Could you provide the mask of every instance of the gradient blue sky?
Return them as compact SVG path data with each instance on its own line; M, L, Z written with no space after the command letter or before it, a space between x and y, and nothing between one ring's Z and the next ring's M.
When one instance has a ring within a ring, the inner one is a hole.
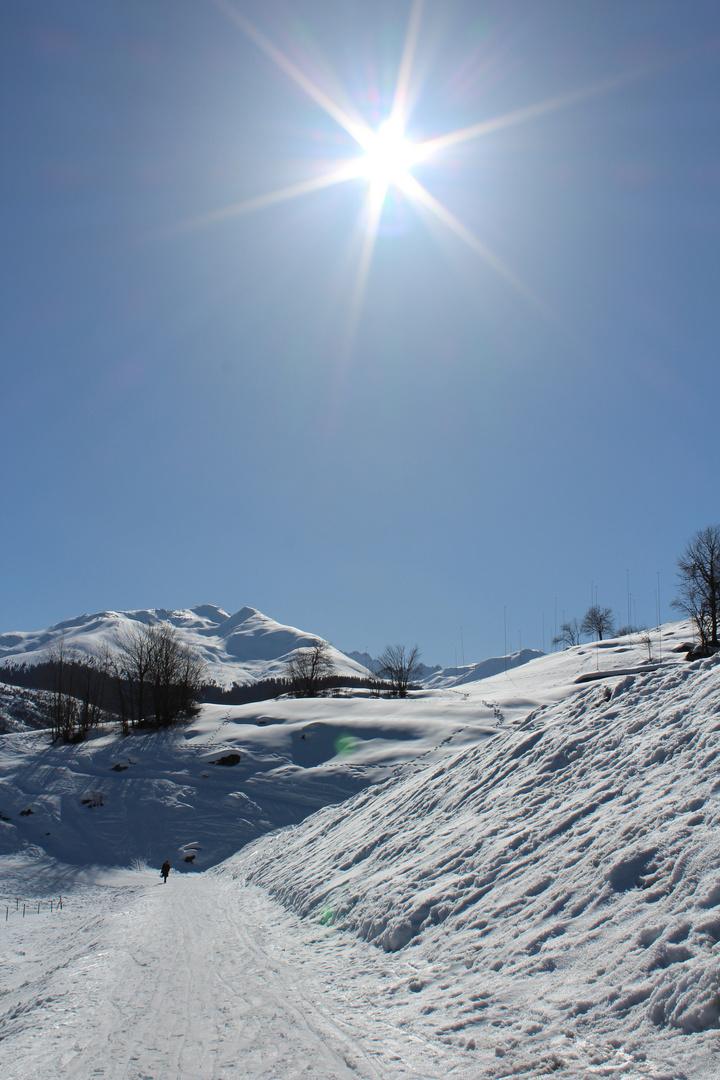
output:
M720 205L720 7L716 1L425 0L411 80L410 138L434 137L620 76L615 87L454 146L414 169L416 178L542 301L536 305L457 235L402 195L387 198L355 331L347 347L358 261L367 233L367 182L357 180L199 227L186 227L199 215L316 177L359 150L348 134L211 0L28 0L2 6L1 60L2 424L0 630L34 629L86 611L216 603L232 612L247 604L350 649L418 642L428 663L460 660L475 661L508 647L534 647L549 646L555 617L581 615L594 595L627 618L627 575L638 621L655 625L657 571L664 618L673 592L675 558L693 531L718 520ZM238 1L235 7L320 88L376 126L390 110L412 4L403 0L299 0L295 3Z

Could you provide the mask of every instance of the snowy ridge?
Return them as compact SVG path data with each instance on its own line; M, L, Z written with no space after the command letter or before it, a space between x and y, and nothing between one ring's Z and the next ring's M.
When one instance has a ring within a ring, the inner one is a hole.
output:
M423 685L429 688L439 688L457 686L486 679L523 665L546 654L539 650L524 649L503 657L492 657L475 664L457 667L452 667L429 673L422 679Z
M181 638L202 660L207 680L228 687L234 682L245 683L286 675L286 661L293 652L322 640L316 635L281 624L251 607L245 607L232 616L220 608L208 604L182 610L150 609L123 612L111 611L83 615L54 625L41 631L0 634L0 664L27 663L31 665L43 661L47 648L64 641L66 649L97 657L105 646L113 652L134 626L166 622L175 627ZM339 675L367 677L367 670L330 645L330 656Z

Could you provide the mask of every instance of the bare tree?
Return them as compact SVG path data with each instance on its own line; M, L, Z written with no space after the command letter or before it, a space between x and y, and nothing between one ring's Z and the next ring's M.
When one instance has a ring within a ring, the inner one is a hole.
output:
M419 675L421 669L420 660L421 653L417 644L408 650L403 644L388 645L378 659L381 666L378 673L390 683L393 694L400 697L406 697L410 682Z
M678 593L671 605L690 617L696 626L702 648L718 647L718 622L720 610L720 525L706 527L696 532L687 544L684 552L678 559Z
M202 665L199 659L181 640L176 629L168 624L146 626L138 625L129 632L121 643L119 657L113 662L123 726L126 732L132 724L145 722L160 726L166 726L197 713L197 699L202 679Z
M44 657L50 671L51 688L46 697L50 715L52 739L63 738L66 742L82 740L89 729L98 724L104 716L103 701L107 671L107 661L105 651L100 657L82 656L74 649L67 646L64 635L59 640L50 644L45 651Z
M181 717L188 717L198 713L197 694L202 679L202 666L199 660L181 641L175 629L169 624L149 627L151 664L151 697L154 723L159 726L169 726Z
M291 684L291 693L298 697L317 697L324 681L333 676L336 672L328 642L319 639L311 646L296 650L287 662L286 666L287 676Z
M106 714L103 705L107 678L109 671L109 652L106 647L102 647L99 657L87 656L82 663L78 665L78 684L77 693L80 708L79 723L80 735L84 736L89 729L98 725Z
M151 655L152 627L137 624L128 631L120 642L120 654L115 666L123 725L127 729L128 725L143 721L146 717L146 701L151 675L152 659Z
M74 650L68 648L64 636L49 645L44 653L44 660L49 664L52 687L46 699L50 715L52 740L62 738L66 741L71 741L75 738L79 717L78 702L74 694L74 678L76 671L76 656Z
M573 618L572 621L563 622L560 629L560 633L552 639L552 645L563 644L567 647L575 646L580 644L580 635L581 631L577 618Z
M588 634L597 634L598 640L602 641L604 636L606 637L612 634L614 628L613 615L612 609L608 607L603 608L598 605L592 605L586 612L580 625L580 632Z

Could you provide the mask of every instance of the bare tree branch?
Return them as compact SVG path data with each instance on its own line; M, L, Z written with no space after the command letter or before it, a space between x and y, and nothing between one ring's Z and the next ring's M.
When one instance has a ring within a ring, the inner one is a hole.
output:
M419 675L421 669L420 660L421 653L417 644L408 650L401 644L388 645L378 659L381 666L379 674L391 684L393 694L400 697L406 697L410 682Z
M720 525L706 527L696 532L687 544L684 552L678 559L678 593L671 605L693 619L702 647L719 647L718 634L718 623L720 611Z
M286 664L287 676L291 683L291 693L298 697L317 697L324 681L336 673L328 642L318 639L314 645L296 650Z
M612 634L614 627L613 613L611 608L607 607L603 608L598 605L592 605L586 612L580 625L580 632L588 634L597 634L598 640L602 641L603 637L607 637Z

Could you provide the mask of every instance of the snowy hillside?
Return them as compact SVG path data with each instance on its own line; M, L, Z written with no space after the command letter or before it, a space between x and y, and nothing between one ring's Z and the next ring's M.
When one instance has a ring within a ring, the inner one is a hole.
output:
M625 1077L629 1080L714 1080L718 1075L720 896L720 657L687 663L678 649L688 625L670 624L649 645L626 639L568 649L460 688L420 691L406 700L343 698L232 707L208 706L189 728L122 739L110 731L76 747L50 747L44 733L12 733L0 739L4 895L64 896L63 913L24 923L16 911L0 941L9 989L0 996L0 1044L16 1064L13 1080L82 1076L274 1077L365 1078ZM110 869L147 858L155 866L168 854L175 869L166 888L143 870ZM102 806L81 803L94 788L106 794ZM59 928L64 918L73 930L71 951Z
M421 1032L476 1048L484 1075L578 1075L594 1063L642 1076L715 1076L720 981L720 812L717 770L720 753L720 657L589 686L572 697L535 712L482 747L468 748L433 768L411 768L384 785L359 794L340 809L330 807L283 836L251 846L224 865L223 871L263 887L302 916L331 923L391 952L401 950L416 971L407 988L418 997L414 1013Z
M49 647L63 640L68 650L76 650L78 654L98 655L105 645L114 651L134 625L167 622L174 626L182 639L202 660L206 679L222 686L284 676L286 662L290 654L317 641L318 636L279 623L251 607L245 607L232 616L214 605L201 605L195 608L172 611L156 609L121 612L110 611L82 616L56 624L43 631L0 634L0 664L35 664L42 661ZM331 647L331 657L338 674L366 677L366 669Z
M9 734L0 739L0 816L0 850L7 852L39 847L53 857L72 864L129 865L136 860L154 863L170 854L186 870L211 867L266 831L299 821L325 805L336 803L406 767L424 769L468 747L483 746L536 710L579 693L578 679L592 678L606 671L645 670L648 652L637 643L622 639L543 656L499 675L464 686L414 692L406 699L389 699L370 695L299 700L285 698L238 706L204 705L194 722L161 732L140 732L125 738L113 724L95 731L82 744L50 744L47 731L36 731L31 692L6 690L0 700ZM665 629L666 663L683 664L677 653L666 652L684 638L683 623ZM103 797L103 806L90 806L96 795ZM189 851L197 853L186 867L184 860Z

